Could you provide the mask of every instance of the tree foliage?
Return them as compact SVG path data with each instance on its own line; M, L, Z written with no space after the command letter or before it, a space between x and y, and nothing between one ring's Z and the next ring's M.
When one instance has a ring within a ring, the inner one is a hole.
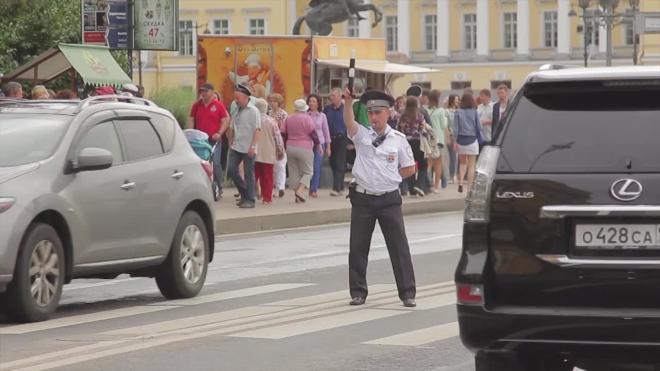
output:
M42 53L57 43L81 43L82 37L81 0L0 0L0 52L0 73L7 73L28 62ZM51 84L53 88L70 87L70 75L66 74ZM117 51L113 53L122 67L126 68L126 52ZM118 54L124 54L124 59L117 58Z

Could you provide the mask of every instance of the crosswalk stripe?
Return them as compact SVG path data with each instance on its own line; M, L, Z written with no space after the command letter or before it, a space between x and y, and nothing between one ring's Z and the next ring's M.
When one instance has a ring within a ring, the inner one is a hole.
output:
M183 306L205 304L225 300L276 292L314 285L315 284L275 284L248 288L214 294L202 295L194 298L168 301L142 306L137 306L106 311L66 317L54 319L44 322L16 325L0 328L0 335L18 334L22 334L71 326L106 320L156 312L170 309L179 308Z
M303 306L319 304L329 302L334 302L340 300L344 302L350 299L350 296L347 290L340 290L340 291L310 296L284 300L276 302L264 304L270 306ZM370 286L369 291L372 294L378 294L386 292L391 292L396 289L396 286L392 284L384 284L382 285L374 285Z
M225 300L234 299L252 296L299 288L316 285L317 284L272 284L270 285L253 287L231 291L199 296L188 299L182 299L150 304L150 306L168 305L177 306L189 306L203 304Z
M0 329L0 335L14 335L54 329L76 325L131 316L152 313L177 307L166 307L136 306L106 311L66 317L54 319L44 322L32 323L5 327Z
M266 339L281 339L299 335L342 327L369 321L376 320L406 314L404 311L399 311L375 309L365 309L345 313L286 324L229 335L231 337L257 338Z
M459 329L457 321L436 326L408 332L391 336L365 342L362 344L377 345L406 346L420 346L434 342L452 338L459 335Z
M115 355L147 349L178 342L215 336L233 334L302 321L312 320L318 317L343 315L343 323L351 322L360 323L370 320L377 316L374 312L383 318L412 312L409 307L402 310L401 303L391 295L397 293L393 292L382 292L370 296L370 300L364 306L356 308L347 306L346 298L302 307L273 306L271 302L264 305L248 307L202 316L185 318L112 331L93 335L93 339L108 337L105 341L9 362L3 362L3 371L45 371ZM454 287L443 287L449 283L443 283L418 287L418 307L430 309L440 306L444 303L451 303L450 296L454 298ZM326 321L326 327L339 322L335 317ZM170 306L147 306L154 308L174 308ZM384 308L395 308L399 310L388 310ZM299 303L309 303L309 301L300 301ZM329 293L335 295L339 293Z

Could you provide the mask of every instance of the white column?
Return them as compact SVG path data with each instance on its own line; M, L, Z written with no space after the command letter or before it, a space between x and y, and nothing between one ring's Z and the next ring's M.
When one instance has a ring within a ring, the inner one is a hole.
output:
M449 59L450 55L450 20L449 16L450 10L449 0L437 0L437 45L436 56L440 59Z
M371 38L371 33L372 27L371 25L373 16L373 12L370 11L366 11L359 14L366 19L359 22L359 38ZM363 4L370 4L372 0L363 0Z
M529 0L518 0L517 3L517 52L518 56L525 57L530 56L530 17Z
M489 44L489 36L490 32L489 27L489 0L477 0L477 57L488 58L490 49Z
M570 54L571 44L571 22L569 17L569 13L571 8L571 0L558 0L557 29L558 27L557 53L561 56L567 56Z
M410 55L410 0L398 0L397 5L397 33L398 51L403 54L409 57Z
M600 54L604 57L607 51L607 29L604 25L600 24L599 27L599 44L598 49Z
M295 0L286 0L288 1L287 5L288 9L288 26L287 24L288 29L286 33L287 34L292 34L294 24L297 18L297 1Z

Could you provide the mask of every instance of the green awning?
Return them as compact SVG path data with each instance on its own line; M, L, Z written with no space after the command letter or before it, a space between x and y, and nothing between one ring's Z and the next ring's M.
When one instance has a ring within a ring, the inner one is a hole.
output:
M107 85L114 86L122 86L123 84L132 83L132 81L118 64L112 56L107 47L60 43L58 47L72 66L80 76L86 84L101 86Z

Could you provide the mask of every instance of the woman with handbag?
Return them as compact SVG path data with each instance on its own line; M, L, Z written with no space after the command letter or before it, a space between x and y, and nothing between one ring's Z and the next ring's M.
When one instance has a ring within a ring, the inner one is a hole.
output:
M472 94L466 93L461 97L460 108L456 110L454 120L454 128L452 136L456 152L459 157L459 180L458 192L462 194L465 176L467 171L467 187L468 193L471 188L474 178L474 174L477 157L479 153L479 145L482 141L481 133L483 129L475 105L475 100Z

